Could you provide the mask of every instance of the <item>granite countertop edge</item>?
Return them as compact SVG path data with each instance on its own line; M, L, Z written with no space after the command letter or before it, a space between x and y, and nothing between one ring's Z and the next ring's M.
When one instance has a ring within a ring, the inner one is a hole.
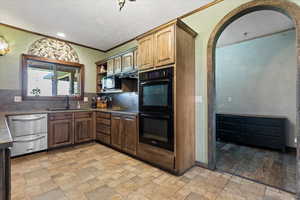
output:
M8 116L16 115L37 114L47 114L56 113L77 112L103 112L119 114L134 115L138 115L138 111L121 110L103 109L96 109L89 108L85 109L75 109L55 111L41 110L20 111L14 111L0 112L0 149L5 149L11 147L13 143L13 139L8 126L7 119Z

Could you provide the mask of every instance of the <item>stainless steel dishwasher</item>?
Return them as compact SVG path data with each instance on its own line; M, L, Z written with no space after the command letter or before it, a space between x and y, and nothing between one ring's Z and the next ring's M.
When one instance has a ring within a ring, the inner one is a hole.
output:
M39 151L46 150L48 146L47 121L47 114L35 114L33 115L22 115L10 116L8 117L9 125L14 142L13 141L13 146L11 150L11 155L12 157L26 154Z

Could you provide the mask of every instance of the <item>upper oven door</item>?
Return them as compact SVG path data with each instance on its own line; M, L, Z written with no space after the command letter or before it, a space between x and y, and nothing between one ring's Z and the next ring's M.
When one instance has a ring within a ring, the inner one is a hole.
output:
M156 112L172 112L173 97L172 90L172 80L170 79L163 79L159 80L141 81L139 87L140 91L139 92L140 96L139 101L140 111L143 112L147 111Z

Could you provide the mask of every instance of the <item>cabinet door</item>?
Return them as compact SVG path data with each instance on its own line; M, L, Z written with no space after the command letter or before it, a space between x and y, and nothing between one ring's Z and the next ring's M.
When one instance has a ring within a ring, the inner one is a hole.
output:
M138 67L138 50L136 50L133 52L134 56L134 69L137 69Z
M138 51L139 49L138 56L138 68L141 70L148 69L154 67L154 63L153 58L154 60L153 49L153 35L150 35L139 40L138 43Z
M171 26L166 28L162 30L157 32L154 37L154 41L155 45L154 44L155 60L155 66L161 66L171 64L175 62L175 29L174 25Z
M90 118L82 118L80 119L75 119L75 142L76 144L92 140L93 136L93 134L92 136L93 130L92 119Z
M114 72L115 74L120 73L121 73L122 69L122 59L120 55L119 57L115 58L114 61Z
M51 148L63 146L73 144L74 142L73 126L72 119L67 119L69 120L64 120L50 121L49 124L48 143L48 147Z
M122 71L124 72L133 70L134 65L133 52L129 52L131 53L124 54L122 57Z
M136 155L137 147L137 120L135 116L123 116L122 121L122 126L121 126L123 130L122 133L122 141L123 141L122 145L122 149L126 152L131 154Z
M112 115L111 120L111 145L119 149L123 148L122 147L121 138L122 131L121 122L121 116L117 115Z
M108 60L107 63L107 75L112 75L114 72L114 59L110 59L112 60Z

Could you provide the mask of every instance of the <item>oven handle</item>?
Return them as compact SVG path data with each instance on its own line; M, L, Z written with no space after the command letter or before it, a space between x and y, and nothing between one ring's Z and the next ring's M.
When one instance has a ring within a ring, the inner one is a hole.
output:
M163 115L148 114L140 114L140 116L149 117L157 118L166 119L170 119L170 116L166 115L161 116Z
M25 140L16 140L13 142L17 143L20 143L31 142L39 140L44 138L47 136L40 136L42 137L33 138L35 139Z
M167 83L171 81L168 79L162 79L158 80L153 80L139 83L142 85L150 84L155 83L159 83L159 82L163 83Z

